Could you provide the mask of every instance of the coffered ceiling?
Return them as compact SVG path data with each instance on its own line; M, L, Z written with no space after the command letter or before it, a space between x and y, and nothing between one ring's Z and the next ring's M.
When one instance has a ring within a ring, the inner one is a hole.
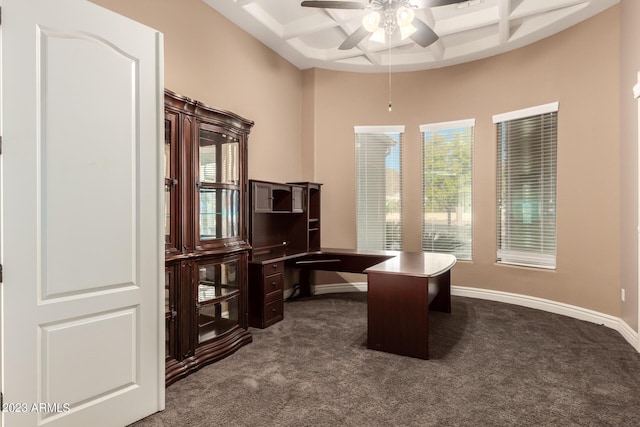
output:
M377 43L366 38L349 50L337 49L347 37L360 27L367 10L332 9L301 7L301 0L203 0L214 9L272 49L300 69L316 67L334 70L365 72L386 72L390 66L396 71L411 71L442 67L479 59L518 48L545 38L591 17L616 4L618 0L471 0L445 6L415 9L415 16L432 28L439 37L436 42L424 48L409 39L403 40L395 32L387 43Z

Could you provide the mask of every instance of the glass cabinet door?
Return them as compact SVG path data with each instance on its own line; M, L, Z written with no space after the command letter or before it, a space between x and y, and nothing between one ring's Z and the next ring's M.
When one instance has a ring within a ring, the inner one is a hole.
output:
M198 345L221 335L239 325L240 301L240 288L239 265L238 258L223 262L202 263L198 265L197 307L198 311Z
M201 244L212 240L239 238L241 230L241 213L240 163L241 159L240 140L237 136L227 133L217 131L215 127L200 123L199 134L198 161L198 198L199 202L197 223L199 240Z
M176 266L166 266L165 269L165 350L165 360L174 359L178 359L178 354L176 337L177 323L177 315L178 313L176 305Z
M200 188L200 240L210 240L224 238L239 237L239 210L240 196L238 190L207 188Z
M177 171L178 167L177 162L177 132L178 114L165 111L164 159L164 192L165 198L164 202L165 210L164 226L165 244L165 250L167 254L179 252L177 231L178 221L177 198Z

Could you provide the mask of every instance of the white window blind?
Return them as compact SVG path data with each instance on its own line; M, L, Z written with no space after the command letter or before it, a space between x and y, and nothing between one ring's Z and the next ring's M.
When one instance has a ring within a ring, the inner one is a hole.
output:
M423 216L422 251L454 254L458 259L472 260L472 172L474 119L456 121L424 125L419 126L423 137Z
M357 243L358 249L381 250L402 250L402 165L401 161L403 126L356 126L355 130L356 166L356 199Z
M494 116L494 122L497 126L497 262L552 269L556 267L556 209L557 153L557 118L558 104L554 103Z

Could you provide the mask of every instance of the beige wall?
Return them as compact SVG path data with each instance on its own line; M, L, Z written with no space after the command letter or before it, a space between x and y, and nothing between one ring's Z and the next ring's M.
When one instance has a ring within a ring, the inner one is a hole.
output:
M233 24L201 0L92 0L94 2L160 31L164 34L165 54L165 87L211 106L231 111L256 122L249 139L249 178L280 181L293 181L302 179L301 150L302 127L301 110L301 95L302 75L298 69L248 34Z
M621 12L621 72L620 76L621 106L621 166L620 170L621 212L621 286L626 292L626 302L622 303L622 319L637 331L638 327L638 176L638 101L633 98L632 89L637 82L637 74L640 70L640 51L637 44L640 39L640 3L636 0L622 0L620 8Z
M249 177L276 181L305 180L323 181L323 246L355 247L355 221L353 125L404 124L406 128L404 156L405 249L420 250L420 124L476 117L474 168L474 262L460 262L453 271L454 284L525 294L571 304L624 318L629 324L637 327L637 152L635 111L625 95L635 83L635 72L640 69L640 56L635 45L639 35L632 17L640 17L638 1L627 0L597 16L555 36L519 50L472 63L434 70L392 74L393 113L387 112L388 76L384 74L343 73L317 69L300 71L199 0L93 0L102 5L165 33L165 87L216 107L230 110L256 122L250 141ZM495 131L491 115L555 101L559 101L558 188L558 266L555 272L495 265ZM620 283L627 291L627 304L620 306Z
M356 245L354 185L354 125L406 125L403 151L405 250L421 250L421 171L420 124L471 118L476 118L474 164L474 261L458 263L453 272L453 284L531 295L591 309L616 316L620 316L620 214L619 75L619 7L614 8L557 35L516 51L475 62L441 69L392 75L393 112L387 112L387 75L348 73L323 70L305 71L306 78L314 80L315 179L323 184L323 245L350 248ZM559 101L558 157L557 270L549 271L496 265L496 173L496 137L491 115L555 101Z

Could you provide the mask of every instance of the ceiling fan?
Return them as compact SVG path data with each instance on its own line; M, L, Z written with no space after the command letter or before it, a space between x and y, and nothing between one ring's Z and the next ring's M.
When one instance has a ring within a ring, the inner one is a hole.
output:
M370 35L372 41L384 43L386 38L399 29L402 39L410 38L422 47L427 47L439 39L438 35L423 21L415 17L415 9L443 6L463 2L468 0L370 0L366 2L342 1L323 1L307 0L302 2L300 6L330 9L345 9L372 10L363 19L360 27L346 38L344 42L339 46L339 50L348 50L354 47L366 37Z

